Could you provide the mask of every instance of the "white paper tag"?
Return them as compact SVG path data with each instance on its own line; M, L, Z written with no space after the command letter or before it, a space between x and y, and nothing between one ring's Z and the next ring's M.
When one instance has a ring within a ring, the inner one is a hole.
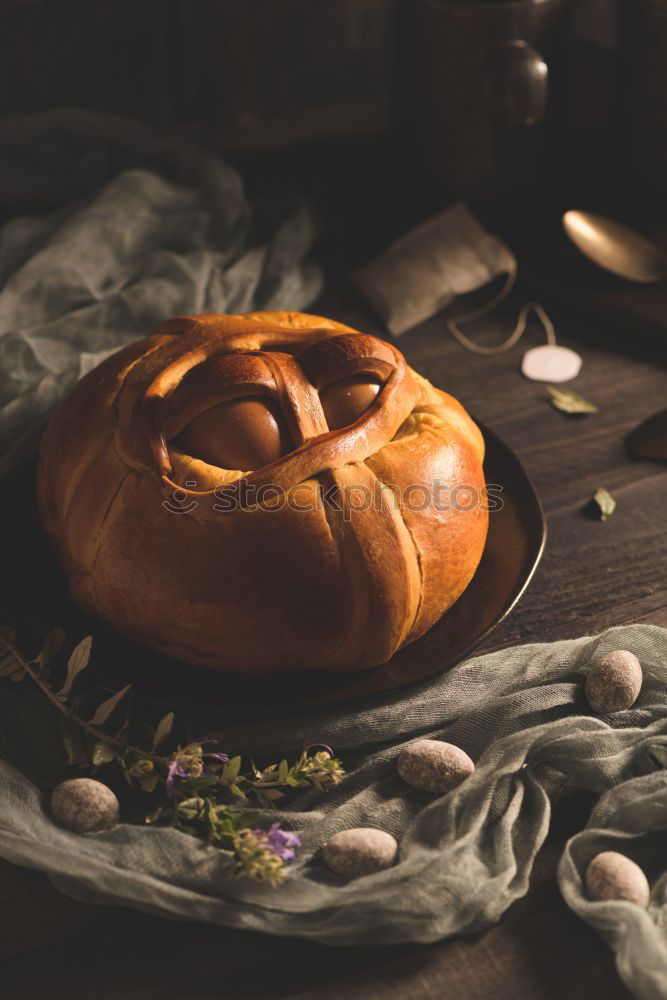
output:
M547 382L564 382L575 378L581 369L582 359L573 349L554 344L548 344L529 349L523 356L521 367L522 374L532 380Z

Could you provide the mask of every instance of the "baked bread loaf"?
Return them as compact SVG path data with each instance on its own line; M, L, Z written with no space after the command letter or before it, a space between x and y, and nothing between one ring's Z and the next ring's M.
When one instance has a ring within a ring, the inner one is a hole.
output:
M75 601L136 640L183 661L218 670L264 672L313 667L347 672L384 663L401 647L420 636L457 600L472 578L483 552L488 524L482 465L484 445L481 433L458 402L412 371L396 347L324 318L292 312L267 312L242 315L201 315L170 320L150 336L119 351L81 380L54 414L42 442L38 486L42 522L56 543Z

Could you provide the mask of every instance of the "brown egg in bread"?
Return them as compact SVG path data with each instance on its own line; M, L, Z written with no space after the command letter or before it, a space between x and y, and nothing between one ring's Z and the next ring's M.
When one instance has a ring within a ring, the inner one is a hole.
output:
M38 489L43 522L59 550L74 600L138 641L186 662L224 671L265 672L314 667L347 672L378 665L425 632L460 596L476 571L485 543L489 517L483 501L483 436L459 403L411 370L396 347L327 319L293 312L278 311L243 315L201 315L170 320L150 336L116 353L80 381L54 414L41 444ZM454 488L464 488L473 502L452 503Z

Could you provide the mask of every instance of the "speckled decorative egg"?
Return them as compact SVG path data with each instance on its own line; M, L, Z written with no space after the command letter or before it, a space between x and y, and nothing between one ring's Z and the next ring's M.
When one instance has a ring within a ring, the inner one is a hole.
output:
M475 764L467 754L457 746L443 741L429 740L421 740L410 744L402 750L398 760L398 771L403 780L415 788L429 792L440 793L448 792L459 784L475 770Z
M586 886L591 899L598 901L625 900L644 908L648 906L650 895L650 888L644 872L637 864L621 853L613 851L606 851L598 854L588 865L585 876Z
M614 650L593 663L585 682L585 691L588 702L595 712L603 715L629 709L635 702L640 692L643 679L642 669L639 660L632 652L625 650Z
M119 822L119 803L113 791L97 780L86 778L76 778L67 780L58 785L52 793L50 805L53 817L64 826L77 833L97 832L111 829Z
M361 827L342 831L333 835L324 848L324 859L327 866L334 873L347 877L353 878L374 873L391 866L395 860L398 847L396 839L389 833L375 828Z

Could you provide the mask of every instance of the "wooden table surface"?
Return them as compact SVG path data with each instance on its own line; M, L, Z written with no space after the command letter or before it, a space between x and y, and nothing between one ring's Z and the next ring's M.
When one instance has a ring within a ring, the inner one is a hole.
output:
M583 797L556 811L552 832L539 856L529 894L512 907L497 926L479 934L425 947L337 949L206 926L162 920L120 908L85 906L60 895L41 875L0 863L0 994L4 1000L37 1000L75 997L114 1000L276 998L419 1000L446 997L450 1000L546 1000L628 996L616 976L611 955L593 932L567 909L558 892L553 873L565 838L583 826L592 803ZM404 336L399 343L411 364L456 396L515 449L533 479L548 518L549 535L545 554L529 590L514 613L486 642L485 648L591 634L618 623L647 622L667 626L667 535L665 531L666 467L630 458L624 447L624 435L640 420L666 404L667 386L664 346L638 348L632 332L617 334L550 303L561 342L576 347L584 358L583 370L572 387L599 406L599 414L579 418L566 416L550 407L542 385L525 381L517 370L524 348L541 342L539 329L532 325L519 347L493 358L468 354L449 338L441 316ZM378 325L350 292L341 289L327 294L316 309L375 333ZM601 484L617 498L617 512L603 524L586 517L581 508ZM499 338L510 315L487 322L481 335L485 343Z

